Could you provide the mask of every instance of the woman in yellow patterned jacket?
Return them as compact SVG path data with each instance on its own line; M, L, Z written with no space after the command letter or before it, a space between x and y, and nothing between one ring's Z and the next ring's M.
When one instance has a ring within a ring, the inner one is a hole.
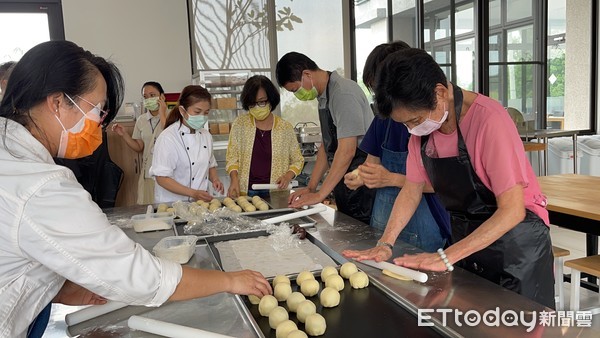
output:
M280 96L276 86L264 75L255 75L248 79L243 88L240 99L243 108L249 112L238 117L233 123L229 138L226 160L226 169L231 179L228 196L234 198L240 195L255 195L261 192L251 190L252 184L277 184L280 189L285 189L293 178L301 172L304 162L294 130L290 123L275 115L272 112L280 102Z

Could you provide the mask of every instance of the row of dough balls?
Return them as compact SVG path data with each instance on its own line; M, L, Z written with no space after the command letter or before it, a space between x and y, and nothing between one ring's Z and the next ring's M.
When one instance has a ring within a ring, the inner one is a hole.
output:
M174 208L170 207L166 204L164 203L160 203L162 204L158 204L157 209L157 213L160 212L174 212L175 210Z
M305 297L311 297L317 294L321 286L310 271L303 271L296 277L296 283L300 286L301 292L292 292L290 279L283 275L276 276L273 281L274 295L268 295L261 298L254 296L249 296L250 303L259 305L259 313L263 316L268 316L271 328L276 329L276 338L289 337L285 335L293 330L297 330L295 323L289 319L289 315L283 306L278 306L278 302L285 301L290 312L296 312L298 320L306 325L306 332L312 336L318 336L324 334L326 327L325 318L316 312L316 305ZM339 276L337 269L332 266L325 267L321 272L321 278L325 283L325 288L321 291L320 298L321 305L326 308L338 306L340 302L340 295L339 291L343 290L345 285L342 277L349 279L352 287L356 289L367 287L369 283L368 274L358 270L355 264L349 262L342 265Z

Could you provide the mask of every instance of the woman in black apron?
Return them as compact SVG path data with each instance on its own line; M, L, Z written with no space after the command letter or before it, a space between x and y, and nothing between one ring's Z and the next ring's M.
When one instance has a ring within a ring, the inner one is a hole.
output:
M413 49L397 53L382 65L382 75L378 79L376 98L383 98L378 104L379 111L390 113L395 120L406 123L412 133L420 137L420 151L423 165L434 189L451 215L452 235L453 244L443 254L429 253L400 257L393 260L396 264L418 269L439 271L450 270L453 263L497 284L521 294L550 308L554 308L553 271L553 260L549 231L541 217L524 207L524 188L518 185L497 196L485 186L475 171L459 126L459 120L466 115L468 109L473 103L476 93L469 93L469 100L463 104L463 92L459 87L449 84L447 89L445 77L431 56L422 50ZM442 134L449 135L456 131L458 142L458 156L437 158L428 145L430 134L438 128ZM386 242L395 237L406 223L406 218L417 208L414 202L411 210L393 210L392 219L381 240ZM391 251L383 245L369 250L359 252L351 251L343 253L349 258L386 260L391 257ZM422 185L408 181L398 198L401 202L413 200L422 192ZM426 79L413 81L415 88L398 89L399 84L388 78L386 74L401 74L409 79L417 77ZM426 96L434 92L435 104L428 117L423 108L428 105ZM441 105L455 108L447 111L441 119L431 115ZM447 258L448 262L444 263L443 258Z

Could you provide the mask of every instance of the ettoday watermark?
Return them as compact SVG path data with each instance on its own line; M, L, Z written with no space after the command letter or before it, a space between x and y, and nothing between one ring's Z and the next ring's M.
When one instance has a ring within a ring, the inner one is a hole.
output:
M498 307L481 313L476 310L463 311L455 309L442 308L438 309L418 309L418 326L435 326L431 321L433 313L441 314L441 322L443 326L447 326L451 322L458 327L465 326L473 326L484 325L490 327L497 327L504 326L508 327L521 326L525 327L526 332L530 332L537 326L566 326L591 327L592 321L592 311L524 311L502 310Z

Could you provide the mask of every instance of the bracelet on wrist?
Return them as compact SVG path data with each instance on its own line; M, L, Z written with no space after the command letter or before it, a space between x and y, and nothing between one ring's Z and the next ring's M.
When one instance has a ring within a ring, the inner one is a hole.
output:
M377 241L376 247L387 247L391 250L393 251L393 245L387 242L383 241Z
M453 265L450 263L443 249L441 248L440 247L437 251L437 252L445 265L446 265L447 271L453 271L454 269Z

